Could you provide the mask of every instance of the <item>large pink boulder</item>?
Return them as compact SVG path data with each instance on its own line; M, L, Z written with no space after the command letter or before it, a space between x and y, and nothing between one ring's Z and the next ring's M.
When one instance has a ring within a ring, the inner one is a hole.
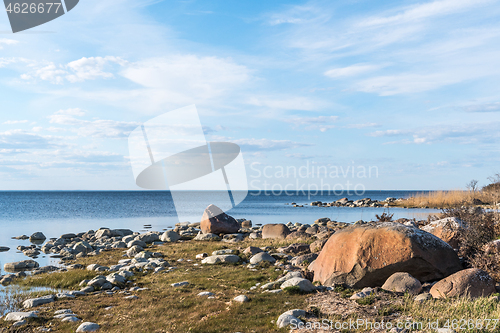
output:
M203 215L201 219L200 227L203 233L205 234L209 233L214 234L226 234L237 233L240 227L237 221L232 217L226 214L219 208L211 203L205 210Z
M434 235L416 228L393 222L386 222L352 226L338 231L331 236L310 268L314 273L314 280L328 286L336 284L343 284L357 288L381 286L392 274L399 272L406 272L422 282L441 279L462 269L459 259L454 250L446 243Z

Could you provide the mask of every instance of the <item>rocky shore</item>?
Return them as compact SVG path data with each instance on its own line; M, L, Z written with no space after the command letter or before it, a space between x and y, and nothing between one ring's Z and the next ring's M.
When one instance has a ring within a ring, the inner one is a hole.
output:
M126 229L102 229L64 235L47 241L42 232L31 235L30 240L43 243L17 247L32 259L4 264L4 270L12 273L0 277L1 285L21 283L25 280L36 282L38 277L55 277L63 279L65 274L87 274L88 278L78 280L68 291L24 299L20 311L7 313L0 320L0 332L18 329L43 332L59 330L80 332L107 331L121 331L106 318L124 302L139 302L146 298L152 300L165 289L190 291L194 303L225 300L229 310L237 304L258 306L260 298L286 306L285 298L300 301L303 307L287 309L274 318L267 316L265 320L272 325L268 331L284 329L315 331L324 320L334 315L345 321L353 316L366 319L409 320L410 316L398 307L401 303L422 304L436 299L446 303L450 298L485 299L497 305L499 285L489 274L477 268L464 268L462 259L457 256L460 230L467 226L459 219L449 218L429 222L404 219L393 222L359 222L353 225L322 218L311 224L272 224L253 226L252 221L234 218L224 213L217 206L209 205L199 223L179 223L172 231L139 233ZM86 307L96 301L95 297L110 297L117 306L107 305L104 317L90 315ZM234 287L230 297L228 289L231 281L220 280L220 274L256 275L252 283ZM60 258L63 267L48 266L40 267L34 259L42 252ZM365 309L372 306L393 310L372 312ZM383 331L399 332L404 331L386 327ZM354 205L377 204L365 200ZM499 242L492 242L489 246L497 247ZM211 320L202 318L198 324ZM206 318L216 318L220 313Z
M353 201L346 197L337 200L329 203L320 201L314 201L310 203L310 206L323 207L349 207L353 208L358 207L389 207L395 205L396 203L400 203L404 200L400 198L399 199L391 197L381 201L369 198L358 199ZM302 207L309 204L298 204L293 202L289 204L295 207Z

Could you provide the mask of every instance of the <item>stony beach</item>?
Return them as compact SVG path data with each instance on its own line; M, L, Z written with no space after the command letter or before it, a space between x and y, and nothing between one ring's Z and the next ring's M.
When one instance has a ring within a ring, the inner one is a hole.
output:
M180 223L172 230L140 233L125 229L101 229L62 235L58 238L47 240L42 231L15 237L21 239L29 238L33 245L17 247L30 259L5 264L3 268L8 273L0 277L0 283L5 286L36 286L57 289L26 295L9 308L0 320L0 332L237 332L321 332L370 331L377 332L432 331L447 332L460 331L452 320L494 319L500 316L499 285L488 272L470 265L458 254L468 224L455 216L420 221L405 219L392 220L385 214L376 221L361 221L351 224L320 218L310 224L269 224L254 227L252 221L234 218L224 213L217 206L209 205L198 223ZM63 265L39 267L36 258L41 253L57 256ZM500 241L493 240L483 245L491 254L500 249ZM468 214L484 215L482 208L468 208ZM370 205L375 203L365 200L356 204Z

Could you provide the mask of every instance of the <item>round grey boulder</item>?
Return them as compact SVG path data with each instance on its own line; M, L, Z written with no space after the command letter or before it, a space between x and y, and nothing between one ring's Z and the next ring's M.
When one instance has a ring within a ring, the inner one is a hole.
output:
M181 237L178 233L172 230L168 230L161 235L160 240L164 242L174 242L178 241Z
M418 280L408 273L404 272L399 272L391 275L385 282L382 286L382 289L395 292L402 293L408 292L412 295L418 295L422 289L422 286L419 280Z
M100 326L98 324L90 322L84 322L77 328L76 332L94 332L99 330L100 328Z
M248 302L251 300L245 295L239 295L232 299L235 301L241 303Z
M299 287L301 291L306 292L311 292L315 290L316 289L314 285L308 280L303 278L298 277L294 277L284 282L280 287L282 290L288 287Z
M255 254L250 260L250 264L258 264L258 263L266 261L271 263L275 263L276 261L276 259L266 252L262 252Z

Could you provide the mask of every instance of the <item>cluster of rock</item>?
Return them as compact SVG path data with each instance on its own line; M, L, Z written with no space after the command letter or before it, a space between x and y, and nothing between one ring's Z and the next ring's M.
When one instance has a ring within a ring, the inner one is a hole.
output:
M408 293L414 296L418 303L434 298L462 297L473 298L490 296L498 291L494 280L484 271L474 268L464 269L453 247L435 235L439 235L456 245L455 232L464 226L459 220L448 218L432 222L421 230L413 223L404 224L393 222L358 224L338 231L329 238L316 259L308 267L308 271L312 272L312 280L322 284L315 290L327 290L337 285L363 289L351 296L351 300L358 300L375 294L382 290L399 294ZM312 316L304 312L299 316L286 312L278 318L277 325L281 327L288 326L292 321L296 324L301 321L298 317Z
M136 272L149 273L166 273L174 269L159 253L146 250L149 246L192 239L194 241L220 241L228 243L236 243L246 239L295 239L296 243L280 248L262 247L247 247L242 253L234 248L199 254L195 257L204 265L221 264L242 264L251 270L257 270L263 265L272 265L285 274L276 280L252 286L250 290L276 294L286 290L298 290L302 292L331 292L337 284L362 290L352 295L351 299L358 300L375 294L381 290L414 295L416 301L423 302L428 299L459 296L468 297L488 296L496 292L495 281L485 272L478 269L463 269L455 250L463 223L456 219L450 218L434 221L420 228L413 221L359 223L350 225L323 218L316 220L312 225L295 223L254 226L246 219L237 220L221 211L218 207L211 205L205 210L200 223L179 223L173 231L136 233L129 230L104 228L79 234L67 234L49 241L40 248L41 252L58 254L64 261L84 256L96 255L108 249L123 249L125 258L108 267L92 264L85 269L103 273L90 280L80 282L81 290L26 300L23 305L28 309L60 299L68 299L95 293L122 293L128 300L138 298L130 292L145 290L137 287L130 288L130 279ZM4 266L5 270L23 270L30 269L34 272L84 268L78 265L68 265L65 269L51 266L41 267L32 259L21 262L9 263ZM295 320L309 316L304 310L295 309L283 313L276 322L279 327L285 327ZM232 300L236 302L250 302L248 296L241 295ZM189 285L188 280L171 284L175 289ZM2 277L0 281L21 277L22 273ZM77 316L69 312L66 317L78 322ZM212 293L206 291L197 296L214 297ZM500 241L488 245L499 249ZM36 312L25 312L24 316L36 316ZM13 318L17 315L9 314Z
M335 201L331 202L314 201L310 203L311 206L324 207L388 207L399 201L403 200L390 197L382 201L377 200L369 198L365 198L356 200L351 200L345 197ZM303 205L298 205L295 203L290 203L295 207L303 207Z
M35 318L38 318L38 311L30 311L26 312L12 312L7 314L4 318L5 321L14 321L11 327L13 328L17 328L27 324L28 320ZM61 321L62 322L76 323L82 321L77 316L71 309L62 309L54 312L53 318ZM101 328L97 323L85 322L78 326L76 332L93 332L97 331ZM45 328L41 327L36 331L41 332L48 332L52 330Z

